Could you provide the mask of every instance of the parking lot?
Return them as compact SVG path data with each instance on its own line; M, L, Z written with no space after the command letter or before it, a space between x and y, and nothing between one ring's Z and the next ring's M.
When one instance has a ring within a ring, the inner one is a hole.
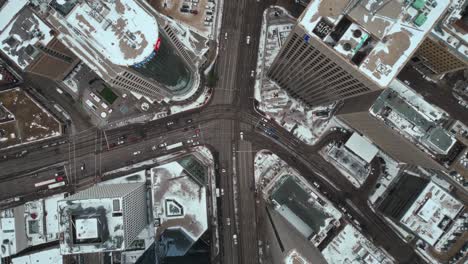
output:
M201 33L206 36L210 34L215 20L216 20L216 0L150 0L149 3L159 12L176 20L184 23L192 27Z

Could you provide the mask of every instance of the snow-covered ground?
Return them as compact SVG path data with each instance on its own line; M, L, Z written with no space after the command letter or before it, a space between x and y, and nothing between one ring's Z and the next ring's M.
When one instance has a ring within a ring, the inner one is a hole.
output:
M283 90L266 76L268 70L293 27L295 20L283 8L273 7L265 10L263 17L262 28L260 40L255 82L255 98L259 103L259 109L304 142L308 144L314 144L323 133L330 119L329 117L320 117L316 116L316 112L326 111L331 113L336 105L320 106L313 108L309 108L299 101L292 98ZM276 12L281 12L277 18L274 14Z
M359 231L355 227L348 223L344 228L322 251L324 258L330 263L355 263L390 264L395 263L392 257L388 253L383 250L378 248Z

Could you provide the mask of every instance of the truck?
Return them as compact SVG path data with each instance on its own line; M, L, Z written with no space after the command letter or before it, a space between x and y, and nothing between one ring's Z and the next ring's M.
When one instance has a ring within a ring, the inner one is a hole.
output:
M183 143L181 142L176 142L178 143L171 144L166 146L166 150L171 150L176 148L184 146L183 145Z

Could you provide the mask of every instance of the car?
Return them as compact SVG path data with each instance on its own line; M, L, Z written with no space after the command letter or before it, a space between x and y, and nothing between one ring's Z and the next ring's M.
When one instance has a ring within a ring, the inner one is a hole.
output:
M168 144L164 142L164 143L159 144L158 147L161 148L165 148L167 145Z
M223 173L227 172L226 171L225 167L224 169L223 167L221 171L223 172L221 173Z
M247 36L246 39L246 44L249 45L250 43L250 36Z
M225 33L224 37L226 41L228 38L228 32L225 32Z
M137 155L141 154L141 151L135 151L134 153L133 151L133 156L137 156Z
M189 9L187 8L182 8L181 7L180 12L185 13L189 13Z
M243 140L243 135L244 135L242 130L240 133L240 139Z
M190 139L185 142L188 144L190 144L194 142L192 141L194 140Z
M230 218L226 218L226 225L229 226L230 226Z
M86 167L85 168L85 163L82 163L81 167L80 168L81 171L84 171Z
M64 180L64 177L62 176L58 176L54 179L58 182L60 182Z
M173 126L175 123L174 121L170 121L166 123L166 126L169 127Z
M198 13L198 10L192 10L194 9L190 10L190 14L191 13L195 15L199 14Z
M254 77L255 75L255 71L253 69L251 72L251 77Z
M193 121L193 119L187 119L186 122L188 124L192 123Z
M235 234L234 233L233 238L234 245L237 245L237 234Z
M151 150L154 151L157 149L157 146L155 145L151 147Z

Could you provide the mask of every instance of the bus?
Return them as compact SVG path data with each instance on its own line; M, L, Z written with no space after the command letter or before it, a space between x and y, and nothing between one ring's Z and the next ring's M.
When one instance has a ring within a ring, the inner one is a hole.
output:
M64 186L65 186L66 182L65 184L65 181L60 181L62 182L58 182L51 184L48 185L48 189L52 189L57 188Z
M56 181L56 179L54 178L52 179L47 180L40 182L39 182L33 185L37 188L38 187L39 187L55 183Z
M167 146L166 145L166 150L171 150L176 148L184 146L183 145L183 143L181 142L176 142L178 143L171 144Z

